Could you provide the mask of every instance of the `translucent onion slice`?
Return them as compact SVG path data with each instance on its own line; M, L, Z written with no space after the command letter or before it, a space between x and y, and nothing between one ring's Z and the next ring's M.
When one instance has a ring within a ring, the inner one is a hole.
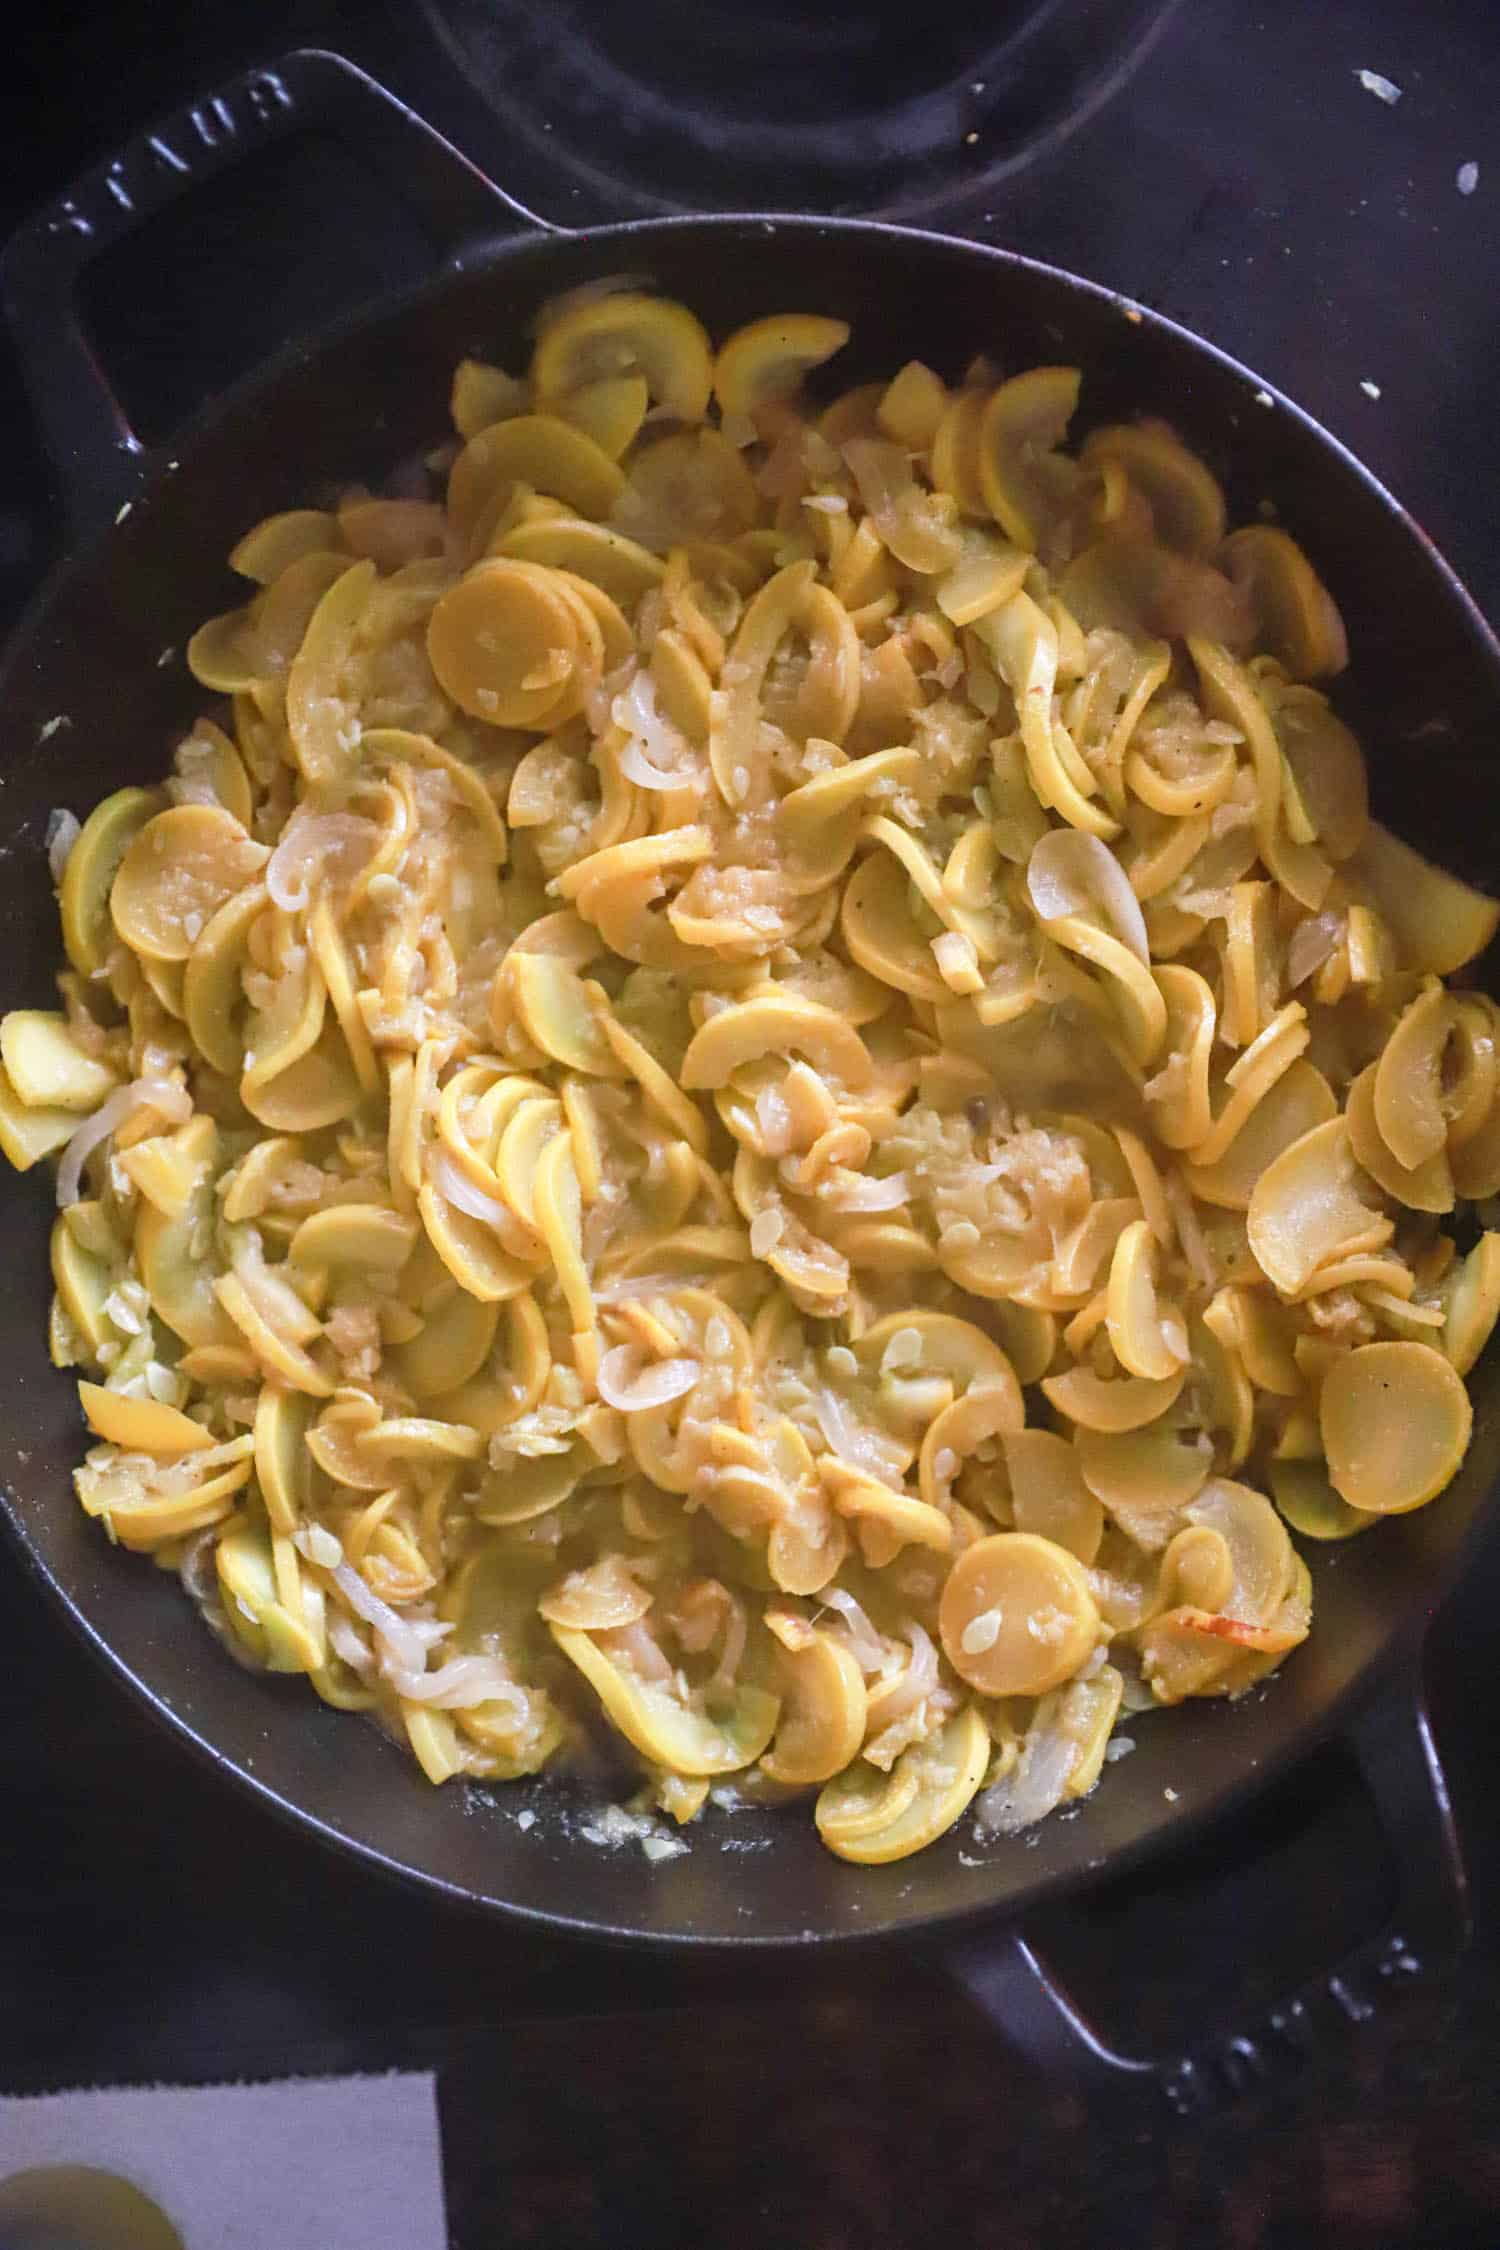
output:
M323 887L336 888L351 879L374 853L380 837L375 824L356 815L313 811L300 805L290 817L263 871L266 890L274 904L290 914L306 909L310 899L309 878L320 877Z
M597 1382L598 1393L605 1403L626 1414L639 1413L670 1404L692 1389L704 1372L697 1359L681 1357L659 1361L643 1368L639 1352L630 1345L619 1345L604 1354L600 1361Z
M1053 1811L1063 1798L1077 1753L1077 1746L1060 1724L1062 1695L1053 1695L1042 1700L1026 1737L1018 1763L1010 1774L984 1793L978 1805L978 1823L983 1833L1013 1834L1031 1826Z
M620 772L634 784L649 791L670 791L690 784L695 777L690 767L663 769L651 764L644 747L638 740L631 740L624 748L619 757Z
M457 1656L431 1671L409 1668L397 1662L382 1666L383 1676L403 1700L441 1709L467 1709L483 1703L503 1703L518 1714L526 1708L527 1698L500 1658L470 1654Z
M1447 1486L1461 1463L1472 1429L1472 1407L1461 1376L1441 1352L1419 1342L1399 1341L1361 1345L1335 1362L1324 1381L1319 1400L1319 1422L1332 1486L1351 1506L1373 1514L1403 1513L1426 1504Z
M1087 631L1108 627L1136 638L1176 639L1196 635L1237 648L1244 646L1248 633L1248 609L1243 597L1223 572L1203 560L1173 551L1157 540L1127 525L1098 537L1068 564L1058 581L1061 598Z
M347 1562L336 1563L329 1575L351 1610L375 1630L382 1644L382 1655L406 1674L420 1674L425 1671L427 1649L450 1632L452 1628L405 1619L373 1592L361 1575Z
M908 1647L906 1661L893 1676L882 1679L871 1688L868 1698L869 1733L872 1737L925 1703L940 1685L939 1662L936 1648L924 1628L914 1620L908 1620L905 1629Z
M49 817L45 837L45 844L53 885L61 885L74 844L83 830L77 816L65 808L54 808Z
M431 1176L433 1185L441 1196L464 1214L505 1234L514 1234L515 1221L507 1206L498 1196L491 1196L476 1185L443 1148L433 1150L431 1158Z
M142 1079L115 1090L100 1107L78 1127L63 1152L58 1170L57 1197L59 1207L66 1208L78 1200L81 1192L83 1168L91 1154L138 1108L152 1108L173 1124L184 1123L192 1113L192 1102L185 1089L165 1080Z
M1121 1706L1124 1684L1122 1674L1107 1664L1088 1677L1078 1679L1039 1702L1014 1769L984 1793L977 1808L980 1833L1013 1834L1033 1825L1065 1800L1083 1796L1098 1777L1108 1740Z
M656 683L649 669L640 668L613 699L609 712L615 723L628 731L630 739L621 755L621 769L643 788L662 789L677 787L693 777L691 747L683 731L666 718L659 707Z
M865 1673L874 1674L882 1671L888 1652L887 1645L854 1595L842 1587L827 1587L820 1598L825 1606L836 1611L843 1621L850 1649Z
M1286 960L1286 980L1288 989L1294 991L1315 973L1334 952L1344 933L1345 917L1338 912L1326 910L1299 920L1288 942Z
M653 1594L633 1573L626 1558L612 1551L593 1564L569 1572L537 1600L538 1611L548 1622L583 1631L618 1630L634 1624L646 1616L652 1606Z
M1027 869L1027 889L1033 908L1044 925L1072 916L1098 920L1149 968L1149 942L1140 902L1119 860L1099 837L1074 828L1059 828L1040 838L1032 849Z

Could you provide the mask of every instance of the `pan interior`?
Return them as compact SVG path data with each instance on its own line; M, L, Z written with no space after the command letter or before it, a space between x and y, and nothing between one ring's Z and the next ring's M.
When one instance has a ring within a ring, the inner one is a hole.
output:
M58 954L43 840L53 806L84 812L109 788L157 777L200 701L177 657L195 623L237 597L221 556L254 518L354 478L371 479L443 430L451 365L469 351L517 363L536 307L560 290L619 271L648 277L720 329L788 305L826 310L854 323L851 380L919 354L951 376L982 349L1009 369L1067 359L1085 369L1081 422L1164 411L1221 475L1241 521L1265 504L1311 552L1346 613L1354 662L1335 699L1365 741L1380 813L1469 878L1500 890L1493 826L1476 818L1481 752L1500 710L1500 657L1475 613L1415 530L1348 457L1288 407L1257 404L1258 381L1163 323L1133 317L1108 294L991 252L890 230L808 222L696 221L522 245L282 361L179 438L141 503L55 578L9 653L0 687L7 723L1 925L11 1000L45 1003ZM0 1194L13 1285L3 1305L5 1506L34 1560L86 1630L161 1711L248 1784L366 1854L484 1904L618 1934L726 1943L870 1935L1022 1904L1138 1850L1260 1780L1307 1740L1382 1655L1419 1630L1500 1467L1500 1387L1492 1363L1475 1371L1476 1438L1464 1471L1439 1503L1349 1546L1312 1555L1319 1618L1312 1640L1269 1685L1234 1705L1191 1704L1133 1725L1137 1749L1083 1806L1024 1837L979 1845L964 1830L891 1870L858 1870L830 1858L804 1817L709 1809L680 1858L653 1866L634 1845L597 1841L596 1804L547 1779L495 1792L431 1787L377 1732L318 1705L302 1686L238 1671L191 1618L173 1581L108 1546L75 1505L68 1476L78 1448L73 1388L46 1356L48 1192L41 1178L5 1175Z

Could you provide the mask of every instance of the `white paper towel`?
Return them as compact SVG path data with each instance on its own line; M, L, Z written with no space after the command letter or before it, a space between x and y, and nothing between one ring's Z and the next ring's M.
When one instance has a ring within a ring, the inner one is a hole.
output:
M90 2165L121 2174L158 2202L191 2250L421 2250L447 2250L435 2080L431 2073L395 2074L192 2087L106 2088L0 2100L0 2179L37 2165Z

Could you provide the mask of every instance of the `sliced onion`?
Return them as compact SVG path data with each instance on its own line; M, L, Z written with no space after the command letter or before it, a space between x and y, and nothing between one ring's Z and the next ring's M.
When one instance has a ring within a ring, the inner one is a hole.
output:
M630 779L649 789L671 789L690 777L690 746L685 735L660 712L654 679L648 668L638 668L610 705L612 719L631 736L621 756L621 767Z
M1299 922L1290 937L1287 953L1287 982L1289 990L1294 990L1315 973L1333 953L1343 934L1344 916L1338 912L1324 911Z
M310 893L304 872L302 880L294 887L287 881L283 870L278 870L268 881L268 894L273 904L283 911L289 913L300 913L310 905Z
M183 1588L201 1610L218 1605L218 1587L216 1563L216 1549L222 1525L214 1525L189 1538L179 1561L178 1574Z
M598 1395L608 1405L626 1414L651 1410L675 1401L693 1388L703 1371L698 1360L684 1357L658 1361L642 1369L638 1352L630 1345L619 1345L602 1355L597 1378Z
M444 1199L466 1215L501 1231L506 1229L512 1218L508 1208L499 1198L488 1194L469 1177L440 1146L434 1151L431 1162L432 1182Z
M825 1387L812 1393L811 1406L829 1447L851 1465L899 1490L903 1464L894 1447L884 1442L877 1433L856 1420L836 1393Z
M792 1141L792 1120L790 1108L779 1088L765 1085L756 1092L754 1104L757 1124L765 1151L772 1156L789 1152Z
M292 1535L294 1545L305 1558L316 1565L331 1567L342 1559L342 1544L336 1536L319 1523L302 1523Z
M383 1667L383 1677L402 1699L436 1708L467 1708L479 1703L504 1702L519 1715L526 1707L526 1696L510 1676L504 1663L499 1658L477 1655L457 1656L430 1672L392 1664Z
M222 801L206 773L190 773L185 775L180 773L169 778L165 785L168 797L174 805L195 805L218 809L222 807Z
M1134 1715L1160 1708L1157 1700L1150 1688L1133 1669L1126 1667L1123 1672L1124 1684L1121 1707L1122 1715Z
M929 1635L915 1620L910 1620L904 1628L911 1652L908 1664L890 1691L882 1693L880 1712L882 1728L897 1721L919 1706L937 1689L939 1682L937 1651Z
M757 1212L749 1227L749 1244L752 1256L761 1259L768 1257L781 1239L785 1229L785 1216L775 1205L769 1205Z
M658 710L654 680L648 669L637 667L615 695L611 705L611 717L633 737L641 738L657 757L667 755L673 746L667 725Z
M899 1208L910 1199L911 1189L906 1173L897 1173L884 1179L852 1173L824 1198L830 1208L843 1212L874 1214L886 1212Z
M629 1625L600 1632L597 1636L598 1643L612 1656L622 1657L640 1680L649 1683L666 1683L672 1681L673 1674L671 1665L643 1620L637 1620Z
M370 1649L351 1623L341 1612L334 1609L327 1618L327 1636L329 1644L336 1655L359 1676L366 1677L373 1667L373 1657Z
M417 1675L425 1670L427 1650L437 1641L447 1636L452 1627L404 1619L378 1596L348 1562L341 1562L328 1574L351 1610L374 1629L380 1641L382 1658L406 1673Z
M156 1108L173 1123L184 1123L192 1114L192 1102L186 1090L167 1080L141 1079L114 1090L102 1105L82 1122L64 1148L59 1165L57 1188L58 1207L65 1208L79 1200L84 1166L94 1150L140 1107Z
M1141 905L1119 861L1100 838L1079 830L1065 827L1049 831L1034 844L1027 867L1027 888L1033 908L1044 925L1069 916L1101 915L1110 932L1129 948L1143 966L1149 966L1149 943Z
M222 1607L217 1604L205 1604L200 1607L200 1616L231 1660L247 1672L263 1673L270 1668L234 1627Z
M56 808L50 813L45 836L45 842L53 883L61 883L72 849L81 831L81 823L72 812L64 808Z
M1201 1225L1193 1200L1179 1174L1174 1172L1166 1179L1166 1193L1183 1255L1195 1280L1210 1289L1216 1288L1219 1280L1218 1268Z
M651 764L640 740L632 739L625 747L620 756L619 763L620 769L627 779L648 790L665 791L680 787L694 778L690 770L662 770Z
M986 1833L1012 1834L1032 1825L1052 1811L1061 1800L1078 1754L1078 1746L1058 1725L1062 1697L1056 1693L1044 1699L1027 1734L1018 1763L1011 1773L980 1796L976 1808L979 1829Z
M329 882L343 882L353 875L375 849L376 833L373 824L355 815L313 812L301 806L292 815L265 868L268 897L283 911L295 913L305 909L310 901L309 876L321 872Z
M191 734L179 744L175 756L175 772L166 783L167 793L174 805L193 804L218 808L222 802L213 783L216 754L213 744Z
M837 1611L843 1620L847 1632L850 1651L865 1673L874 1674L883 1671L888 1653L887 1644L855 1597L844 1589L830 1586L819 1597L824 1605Z
M230 1265L270 1330L297 1343L316 1331L318 1324L304 1300L282 1275L267 1266L259 1233L252 1227L237 1237Z

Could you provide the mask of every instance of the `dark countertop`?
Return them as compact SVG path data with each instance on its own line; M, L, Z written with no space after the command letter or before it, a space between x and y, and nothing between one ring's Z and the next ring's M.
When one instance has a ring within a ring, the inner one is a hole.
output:
M1049 2077L1003 2038L928 1955L806 1955L785 1966L666 1961L544 1942L431 1905L332 1858L203 1772L126 1703L0 1550L0 1635L10 1688L0 1742L0 2086L371 2067L410 2060L438 2066L455 2244L667 2250L710 2238L724 2250L920 2250L920 2245L1295 2250L1333 2228L1346 2250L1490 2250L1500 2237L1500 1819L1491 1746L1500 1543L1492 1536L1430 1636L1432 1702L1472 1873L1476 1939L1452 1984L1420 1979L1303 2066L1210 2118L1181 2119L1135 2088L1094 2095ZM1493 6L1334 0L1319 11L1189 0L1130 88L1054 155L944 220L1076 267L1172 313L1257 365L1316 412L1416 508L1493 614L1500 610L1493 302L1500 257L1500 39ZM1382 1915L1389 1869L1347 1760L1314 1759L1210 1848L1056 1917L1040 1936L1122 2040L1189 2041L1302 1934L1315 1949L1347 1909L1351 1942ZM28 23L12 61L11 208L51 192L122 129L228 66L300 39L356 50L424 107L416 11L370 6L268 6L261 15L162 2ZM41 472L19 438L0 470L0 598L20 592L49 544ZM431 113L484 160L473 98L433 74ZM1358 88L1356 68L1380 69L1405 89L1393 109ZM0 404L17 433L26 427L9 368L0 364ZM166 267L163 317L205 322L203 305L177 303ZM223 349L248 355L255 325L241 306ZM1471 158L1482 165L1478 192L1460 199L1454 175ZM237 291L226 277L211 318L232 323ZM351 242L350 273L368 272L369 243Z

